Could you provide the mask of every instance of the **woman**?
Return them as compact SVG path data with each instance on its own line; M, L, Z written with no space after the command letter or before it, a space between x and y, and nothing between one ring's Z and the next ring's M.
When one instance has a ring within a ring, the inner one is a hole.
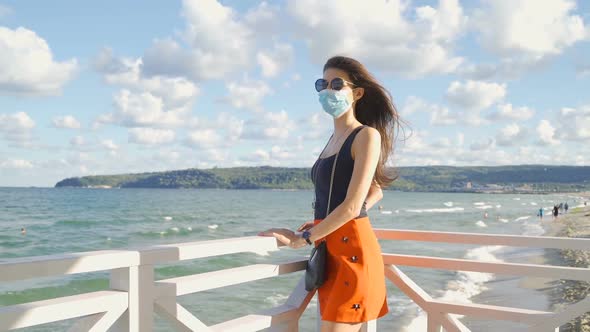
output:
M328 250L326 282L317 290L322 320L321 332L340 332L359 331L362 323L379 318L388 312L383 264L380 247L372 229L366 211L382 198L382 189L396 179L386 171L385 164L392 152L394 137L394 127L399 127L398 116L390 95L365 68L362 64L351 58L337 56L328 60L324 66L323 78L316 81L316 89L319 93L319 100L324 110L334 118L334 133L312 168L312 177L315 187L316 198L314 203L315 221L305 223L298 229L302 235L286 229L270 229L259 234L263 236L274 236L283 243L293 248L300 248L325 238ZM334 161L336 163L330 199L330 185Z

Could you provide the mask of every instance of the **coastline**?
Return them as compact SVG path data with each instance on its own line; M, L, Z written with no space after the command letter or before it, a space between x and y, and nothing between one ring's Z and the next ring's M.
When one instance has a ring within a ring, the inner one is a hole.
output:
M543 220L542 225L545 230L545 236L571 237L574 238L590 238L590 193L577 194L573 194L582 197L589 203L586 207L581 202L580 206L572 208L567 214L561 215L554 221L552 216L548 216ZM557 311L566 306L577 302L583 299L590 294L590 283L582 281L560 280L554 280L547 282L536 282L533 280L529 280L526 286L540 290L550 299L552 311ZM545 263L555 265L590 268L590 251L547 249L542 259ZM560 332L590 332L590 311L573 321L562 326Z

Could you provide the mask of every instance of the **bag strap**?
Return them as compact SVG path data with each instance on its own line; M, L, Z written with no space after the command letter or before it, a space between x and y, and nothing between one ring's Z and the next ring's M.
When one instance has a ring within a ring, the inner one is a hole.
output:
M337 152L333 165L332 170L330 182L330 187L328 201L326 216L327 217L330 212L330 207L331 197L332 193L334 176L337 160L338 160L339 152Z

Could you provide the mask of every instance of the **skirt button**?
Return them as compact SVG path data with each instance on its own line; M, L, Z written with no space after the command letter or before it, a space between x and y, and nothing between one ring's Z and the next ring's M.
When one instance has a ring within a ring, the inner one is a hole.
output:
M347 239L349 238L345 236L343 237L342 238L342 242L347 243L349 239Z
M358 261L358 257L356 256L352 256L351 259L352 262L357 262Z

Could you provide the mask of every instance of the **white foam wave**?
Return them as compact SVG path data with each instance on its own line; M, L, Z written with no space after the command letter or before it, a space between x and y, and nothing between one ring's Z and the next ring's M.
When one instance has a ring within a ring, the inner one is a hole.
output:
M544 234L545 232L544 228L538 223L536 222L530 222L528 221L523 224L523 231L524 235L531 236L539 236Z
M208 228L211 229L217 229L218 227L218 225L216 224L215 224L208 225Z
M473 204L473 205L478 206L486 205L486 203L484 202L476 202L474 203Z
M483 205L481 206L476 206L475 208L484 210L486 209L490 209L494 207L491 205Z
M475 223L478 227L488 227L486 223L485 225L485 222L484 222L480 220Z
M275 294L272 295L266 298L265 301L272 305L274 307L278 306L284 303L288 298L288 296L287 295L275 293Z
M381 210L381 214L392 214L392 211L386 210L382 211Z
M166 221L171 221L173 218L170 216L165 216L164 219Z
M519 217L514 220L514 221L518 221L525 220L529 219L531 216L521 216L523 217Z
M177 227L174 227L170 228L170 229L175 232L179 232L179 228Z
M507 223L508 221L508 219L501 218L498 220L504 223Z
M406 212L421 213L446 213L462 211L465 209L461 207L454 207L452 208L442 208L422 209L409 209L405 210Z
M471 298L486 290L485 283L493 280L493 275L488 273L468 272L457 272L457 279L450 281L447 285L447 289L439 299L446 301L466 303L472 303ZM492 254L503 246L486 246L472 249L468 251L465 258L479 261L498 262L503 262ZM401 330L406 332L423 331L427 331L427 317L425 311L419 310L418 315L408 324ZM457 315L454 317L463 317Z
M514 198L512 199L518 201L521 199L518 197Z
M499 208L503 205L498 204L497 206L496 204L496 208Z
M539 205L535 202L530 202L530 205L535 206Z
M453 206L453 202L449 201L450 202L445 202L442 204L448 207L452 207Z

